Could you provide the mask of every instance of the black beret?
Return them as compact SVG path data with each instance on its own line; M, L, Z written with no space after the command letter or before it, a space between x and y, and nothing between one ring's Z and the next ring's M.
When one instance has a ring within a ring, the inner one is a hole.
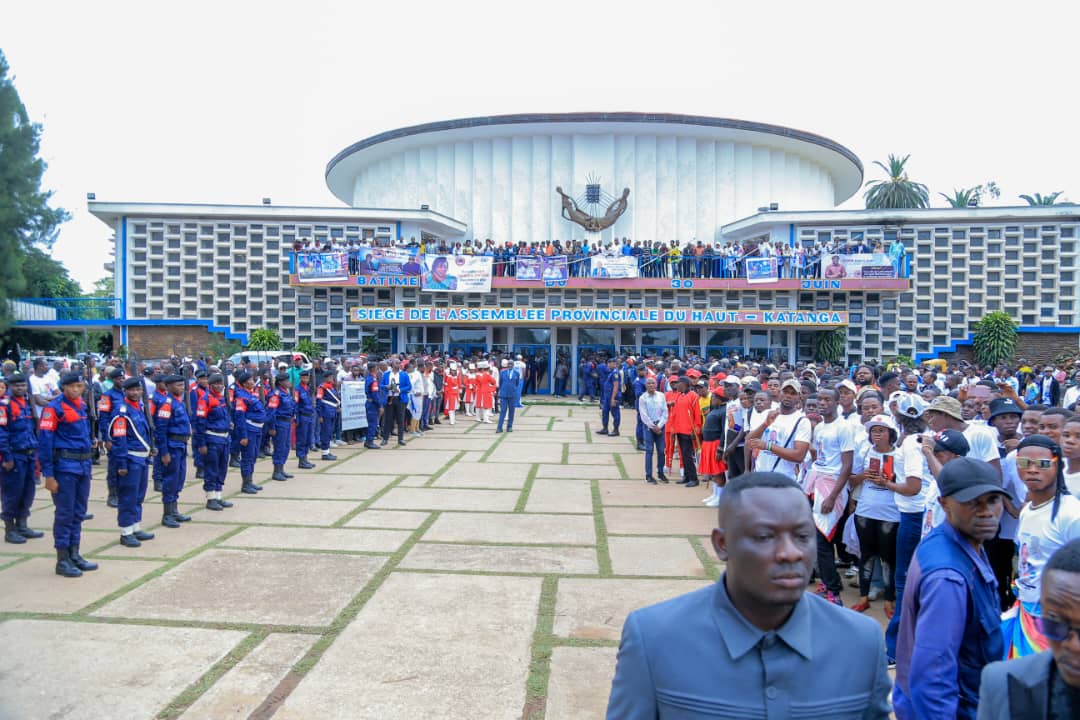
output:
M113 368L107 374L108 378L113 379L124 376L124 372L122 368Z
M69 384L75 383L83 381L82 377L79 373L67 372L60 377L59 384L61 388Z
M279 383L290 380L288 373L280 373L276 375L275 380L276 383Z
M208 377L208 372L204 370L200 370L195 373L195 377L196 379L204 377Z
M122 386L124 390L125 390L137 387L142 387L143 381L137 378L129 378L124 382Z
M147 367L143 369L143 374L147 376L151 376L151 377L155 375L156 371L153 367Z
M209 376L209 383L211 384L220 383L224 383L225 379L221 374L213 374Z
M7 384L27 383L28 381L27 377L20 373L15 373L6 379Z
M235 379L236 384L241 385L251 378L251 374L246 371L242 371L236 374Z
M163 382L168 385L169 384L180 382L185 382L184 376L177 374L169 374L164 377L162 381Z
M310 376L311 374L310 370L308 369L302 369L299 374L299 376Z

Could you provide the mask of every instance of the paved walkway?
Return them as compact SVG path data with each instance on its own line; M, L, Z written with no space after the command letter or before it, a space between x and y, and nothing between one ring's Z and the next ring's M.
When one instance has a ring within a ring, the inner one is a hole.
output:
M148 497L145 525L158 536L138 549L119 547L114 512L105 506L104 468L96 471L82 551L102 567L76 581L55 576L50 538L0 548L0 719L17 718L349 719L481 718L530 720L603 717L622 622L630 610L698 588L719 576L708 538L715 512L700 505L705 489L645 485L632 437L596 437L596 407L534 405L520 413L512 435L463 417L454 428L445 424L403 448L368 451L341 447L337 460L287 482L266 481L259 496L240 495L238 471L231 470L227 485L235 507L220 513L204 510L200 485L187 486L180 507L194 518L177 531L159 527L160 501ZM40 489L31 526L46 530L53 516L47 493ZM269 476L269 460L260 460L257 478Z

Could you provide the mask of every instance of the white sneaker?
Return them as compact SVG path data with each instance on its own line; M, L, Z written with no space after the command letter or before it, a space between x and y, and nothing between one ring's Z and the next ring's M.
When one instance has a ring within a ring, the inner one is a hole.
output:
M858 571L856 568L852 567L847 569L844 574L846 578L854 578L858 576Z
M720 497L715 495L709 497L705 502L706 507L718 507L720 499Z
M711 494L710 494L701 500L702 503L706 504L715 496Z

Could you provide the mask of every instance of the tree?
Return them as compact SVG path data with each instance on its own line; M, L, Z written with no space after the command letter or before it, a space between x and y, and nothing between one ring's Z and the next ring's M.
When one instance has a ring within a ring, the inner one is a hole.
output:
M974 325L973 348L976 362L983 366L994 366L1001 362L1010 360L1015 352L1017 341L1017 325L1013 319L1008 313L1001 311L995 311L987 314Z
M929 197L927 187L908 178L905 167L910 155L901 158L890 154L888 158L888 166L877 160L873 162L888 174L888 179L869 182L864 197L867 209L884 209L925 208L929 206Z
M1056 191L1045 196L1040 193L1035 193L1034 196L1023 194L1018 196L1032 206L1049 206L1059 204L1057 200L1063 193L1063 191ZM1063 198L1062 205L1066 202Z
M93 290L91 293L91 297L110 298L115 297L114 282L114 276L110 274L94 282Z
M4 272L0 274L0 332L10 327L11 319L6 299L20 296L28 291L24 262L28 252L40 245L51 246L57 227L69 217L63 209L49 207L51 192L41 190L41 181L46 164L39 156L41 125L30 122L28 114L8 73L9 67L4 56L0 51L0 256L4 257Z
M282 346L281 340L276 330L269 328L260 328L252 331L249 335L247 349L257 351L269 351L280 350Z
M209 343L206 350L209 356L216 359L226 359L242 350L242 345L239 341L227 339L223 336L218 335Z
M952 197L943 193L939 193L949 204L953 208L976 207L981 206L984 195L988 195L995 199L1000 198L1000 190L995 181L988 181L986 183L965 189L954 189Z
M324 349L322 346L307 338L304 338L297 343L295 347L296 351L304 354L313 359L324 355Z
M817 332L814 337L814 349L815 359L820 362L827 361L831 363L839 363L843 361L847 350L847 341L846 332L842 327L829 330Z

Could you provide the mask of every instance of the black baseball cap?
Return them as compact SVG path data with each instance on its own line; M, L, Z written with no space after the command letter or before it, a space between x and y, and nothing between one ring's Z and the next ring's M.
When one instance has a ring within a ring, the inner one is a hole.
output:
M950 497L960 502L968 502L988 493L1005 494L999 473L988 463L974 458L960 457L945 464L937 478L941 497Z
M960 456L966 456L970 449L970 445L967 439L960 430L947 429L934 434L934 451L938 452L943 451L948 451Z

